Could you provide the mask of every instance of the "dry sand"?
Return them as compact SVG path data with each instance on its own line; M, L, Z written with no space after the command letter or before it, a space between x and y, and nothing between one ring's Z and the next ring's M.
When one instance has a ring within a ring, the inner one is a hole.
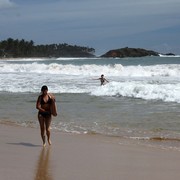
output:
M180 152L173 150L164 150L157 147L149 147L141 145L137 143L110 137L104 137L96 135L78 135L66 134L52 131L52 145L42 148L39 129L20 127L11 126L0 124L0 179L3 180L180 180Z

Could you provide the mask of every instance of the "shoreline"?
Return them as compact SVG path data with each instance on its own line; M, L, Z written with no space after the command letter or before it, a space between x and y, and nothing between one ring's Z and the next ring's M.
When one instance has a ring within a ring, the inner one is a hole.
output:
M126 180L134 179L143 180L167 180L171 179L174 180L179 179L180 153L179 151L171 150L164 150L157 147L149 147L141 145L136 142L123 139L117 142L117 138L107 137L99 135L80 135L68 134L55 131L51 131L52 146L47 145L43 149L39 129L5 125L6 124L0 124L0 142L1 146L0 151L0 170L1 178L5 180L15 179L16 180L22 179L31 180L29 179L41 180L46 179L51 180L60 179L77 180L81 179L92 180L92 179L97 180L121 179Z
M180 152L180 139L176 137L170 137L156 136L148 137L132 136L134 137L128 136L124 136L120 135L120 136L117 135L103 134L95 132L90 132L86 133L80 132L69 132L61 131L58 129L51 128L51 132L54 133L62 135L80 136L85 137L99 137L107 139L110 139L110 141L116 144L122 144L124 145L133 144L144 147L152 148L156 148L164 150L169 150L176 151ZM15 123L17 122L13 122L7 121L2 119L0 122L0 126L3 125L7 126L8 127L25 128L26 129L33 129L37 131L39 131L39 124L35 125L29 125L25 126L20 124Z
M58 59L64 58L65 59L71 59L69 58L76 59L102 59L100 58L105 59L115 59L113 58L117 59L134 58L142 58L141 56L135 57L128 56L126 57L103 57L99 56L89 57L75 57L77 56L73 57L73 56L68 57L64 56L65 57L61 56L59 57L10 57L4 58L6 57L0 57L0 60L4 61L7 60L7 61L10 60L43 60ZM169 58L167 57L172 58L179 58L180 56L180 54L170 55L159 53L158 56L143 56L144 58L149 57L154 57L154 58L156 57Z

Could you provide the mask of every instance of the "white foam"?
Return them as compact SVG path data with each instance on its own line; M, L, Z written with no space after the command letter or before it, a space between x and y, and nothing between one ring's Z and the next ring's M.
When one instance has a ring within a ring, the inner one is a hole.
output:
M174 84L152 84L148 82L134 81L131 81L127 82L112 82L107 85L102 87L102 86L97 88L91 92L91 95L100 96L120 96L136 98L140 98L148 100L160 100L168 102L176 102L180 103L180 83Z
M100 72L104 72L103 73L108 75L109 76L139 77L143 77L164 76L175 76L179 77L180 75L180 65L173 64L165 65L143 66L122 66L121 64L109 65L81 65L79 66L70 64L66 65L59 64L55 63L47 64L40 64L36 62L32 62L34 63L24 64L20 64L2 63L0 64L1 72L8 73L12 72L16 73L20 72L29 73L36 73L57 74L75 75L90 76L96 76L100 74Z
M50 90L56 93L87 93L91 95L100 96L120 96L137 98L148 99L148 100L155 99L165 101L177 102L180 103L180 64L167 64L147 66L122 66L121 64L107 65L84 64L80 65L65 64L65 65L59 63L41 62L29 62L25 61L24 63L14 62L0 61L0 92L4 91L13 92L39 92L40 85L47 84ZM99 80L93 80L98 79L101 73L105 74L110 83L104 86L100 86Z
M179 57L180 57L180 55L169 55L159 54L160 57L176 57L174 58Z

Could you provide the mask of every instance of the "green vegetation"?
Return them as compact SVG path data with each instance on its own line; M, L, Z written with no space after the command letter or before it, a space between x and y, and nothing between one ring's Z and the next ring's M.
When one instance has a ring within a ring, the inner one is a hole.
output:
M67 43L61 44L39 45L37 45L35 46L33 41L25 41L24 39L20 40L17 39L15 40L11 38L7 38L9 39L0 42L0 58L6 57L7 58L14 57L12 58L23 57L94 57L95 50L94 48L84 47L74 45L74 46L66 44Z

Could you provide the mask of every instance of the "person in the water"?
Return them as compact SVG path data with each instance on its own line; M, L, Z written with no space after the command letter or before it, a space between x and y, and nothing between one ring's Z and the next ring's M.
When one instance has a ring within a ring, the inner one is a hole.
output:
M107 81L108 82L110 82L106 79L105 78L103 74L102 74L100 78L97 78L100 80L101 84L101 85L105 85Z

